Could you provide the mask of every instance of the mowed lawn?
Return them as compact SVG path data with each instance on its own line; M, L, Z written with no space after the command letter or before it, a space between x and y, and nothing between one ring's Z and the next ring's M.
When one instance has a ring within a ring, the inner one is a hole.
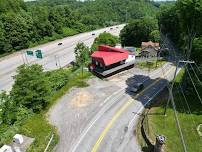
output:
M183 95L182 92L179 91L180 89L177 84L180 83L182 77L184 72L182 70L177 77L176 82L176 86L175 84L174 89L178 91L174 94L174 100L177 108L177 113L184 138L187 149L188 152L202 152L202 137L200 137L197 131L197 126L202 123L202 106L193 89L193 92L184 92L187 100L188 105L187 105ZM148 126L149 134L152 140L155 141L155 135L165 135L167 139L166 142L166 151L171 152L182 152L183 148L179 133L177 127L173 109L170 103L165 117L163 114L164 110L164 106L167 101L166 99L163 99L164 101L160 101L159 104L154 105L156 101L154 101L154 104L149 113L147 118L148 120ZM158 99L158 100L162 100L162 99ZM202 94L202 92L199 93Z

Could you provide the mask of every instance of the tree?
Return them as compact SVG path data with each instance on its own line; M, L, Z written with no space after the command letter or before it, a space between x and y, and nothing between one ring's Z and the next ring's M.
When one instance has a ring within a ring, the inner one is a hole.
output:
M201 20L202 16L202 1L200 0L178 0L177 4L176 4L178 11L178 15L180 22L183 34L184 34L183 38L185 42L185 52L187 59L189 59L191 55L192 48L193 42L196 36L200 34L202 34L202 24Z
M82 66L86 65L89 60L89 54L90 56L89 48L82 42L80 43L78 43L75 48L74 51L76 59L76 63L78 66Z
M17 106L23 106L36 112L41 110L42 109L46 106L48 102L48 98L51 92L49 82L43 71L43 70L42 66L35 64L30 66L26 65L20 66L17 71L17 75L13 78L15 78L15 82L11 91L11 96L14 101L15 101Z
M156 30L152 31L149 35L149 40L155 42L160 42L160 34L159 30Z
M108 45L113 47L116 46L117 43L119 43L119 38L109 33L102 33L96 38L95 39L92 46L91 45L91 50L94 51L98 49L96 48L100 45Z
M88 47L83 43L78 43L75 48L75 51L74 51L76 59L76 65L82 68L82 78L83 76L83 71L84 67L88 62L90 58L90 52Z
M153 18L144 18L142 19L138 19L134 20L130 23L124 27L120 34L121 42L122 46L140 46L142 41L147 41L149 40L149 36L152 31L158 29L157 20Z
M165 4L160 6L160 12L158 16L158 20L161 32L165 34L169 35L169 36L175 43L179 43L180 38L180 34L181 32L179 22L180 22L177 14L177 9L174 3L170 3L172 4Z
M5 93L7 92L2 92L0 95L0 124L3 123L10 125L14 123L15 122L17 118L16 117L17 107L15 101L12 100L10 96Z

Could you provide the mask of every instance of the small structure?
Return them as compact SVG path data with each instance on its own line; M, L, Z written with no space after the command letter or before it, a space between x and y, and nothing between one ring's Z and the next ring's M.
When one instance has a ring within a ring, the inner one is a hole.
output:
M157 56L159 51L160 51L160 44L158 43L154 43L151 41L147 42L142 42L141 47L141 56L148 57L156 57Z
M105 76L114 72L120 70L133 64L134 66L135 56L131 54L130 53L130 52L126 50L121 48L117 48L104 45L100 45L102 46L99 46L97 51L96 51L91 55L92 61L90 68L93 71L104 76Z
M13 142L17 144L22 144L24 142L23 137L22 135L18 134L16 134L13 138Z
M12 146L5 145L0 148L0 152L13 152L12 148L10 147Z

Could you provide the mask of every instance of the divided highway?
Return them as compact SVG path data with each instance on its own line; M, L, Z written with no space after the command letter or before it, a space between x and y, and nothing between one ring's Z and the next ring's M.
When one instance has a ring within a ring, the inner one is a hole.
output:
M99 34L104 32L105 31L113 34L118 36L120 32L120 30L124 27L124 23L123 25L120 25L101 29L89 32L84 33L58 40L42 45L32 48L27 50L34 50L41 49L44 56L44 58L42 59L37 59L34 57L26 56L25 52L26 50L24 50L17 52L13 54L0 59L0 91L4 90L9 91L10 91L14 82L12 76L16 75L16 70L18 66L22 65L24 63L28 64L32 64L37 63L43 66L45 70L52 70L57 69L60 67L64 67L75 59L74 54L74 49L77 43L80 42L84 42L87 46L91 46L94 40ZM63 43L63 45L58 46L58 43ZM94 33L96 35L91 35Z

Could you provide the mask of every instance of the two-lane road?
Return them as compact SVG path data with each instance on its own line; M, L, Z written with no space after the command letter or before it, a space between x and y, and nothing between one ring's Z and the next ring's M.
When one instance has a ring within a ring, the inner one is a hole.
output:
M71 152L123 152L142 151L138 144L134 135L134 128L137 122L138 122L139 114L141 114L147 104L167 85L168 81L172 80L173 76L174 76L175 66L170 63L166 66L161 69L161 68L150 75L150 79L145 79L145 85L146 85L144 90L138 94L134 96L125 92L125 88L120 92L112 97L113 100L109 101L106 106L105 105L86 128L78 139L76 143L72 147Z
M25 56L27 55L25 53L26 49L21 51L0 59L0 91L4 90L8 91L11 90L13 83L14 82L12 76L16 75L16 68L25 63L28 64L32 64L37 63L43 66L45 70L52 70L56 69L60 67L64 67L75 59L74 54L74 49L77 43L80 42L84 42L87 46L91 46L96 36L105 31L117 36L119 35L120 31L124 26L125 25L120 25L118 26L113 26L111 30L110 28L112 27L105 28L98 30L93 31L84 33L58 40L42 45L26 50L36 50L41 49L44 56L44 58L42 59L36 59L36 57ZM58 43L63 43L62 45L58 45ZM91 35L94 33L96 35Z

